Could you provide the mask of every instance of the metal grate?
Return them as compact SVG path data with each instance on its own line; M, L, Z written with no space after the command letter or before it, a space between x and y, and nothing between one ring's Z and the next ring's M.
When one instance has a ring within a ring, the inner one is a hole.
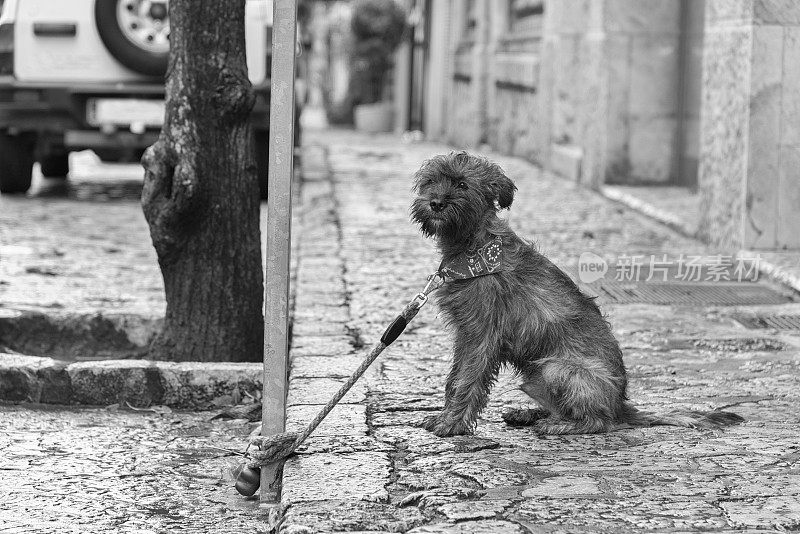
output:
M766 329L791 330L800 330L800 315L784 315L762 314L754 315L737 315L732 317L738 322L749 329Z
M762 284L741 282L705 284L701 283L628 283L603 281L589 286L589 294L597 294L599 300L611 303L643 303L673 305L735 305L780 304L793 301L789 298Z

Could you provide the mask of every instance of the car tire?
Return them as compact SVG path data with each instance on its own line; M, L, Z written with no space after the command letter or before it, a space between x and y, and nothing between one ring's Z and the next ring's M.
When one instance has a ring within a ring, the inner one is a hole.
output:
M95 20L99 34L108 51L122 64L130 69L145 75L157 77L163 77L167 71L168 61L168 49L165 51L148 48L143 41L138 42L128 37L122 27L123 23L118 16L118 8L123 2L127 2L131 0L95 0Z
M40 161L40 169L43 176L50 178L65 178L69 172L69 152L58 152L43 156Z
M267 200L268 180L269 148L269 130L261 129L256 129L254 132L254 156L257 171L260 199Z
M23 135L10 135L6 133L0 133L0 192L7 194L17 194L27 192L31 186L32 178L32 169L34 161L34 149L35 143Z

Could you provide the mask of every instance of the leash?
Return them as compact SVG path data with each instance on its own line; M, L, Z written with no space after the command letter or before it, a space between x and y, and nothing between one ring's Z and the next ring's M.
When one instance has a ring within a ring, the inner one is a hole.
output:
M301 433L286 432L270 436L260 436L251 440L244 453L245 461L238 465L234 473L236 480L235 487L239 493L248 497L254 495L260 485L260 467L278 462L293 454L315 430L383 351L401 335L409 323L427 302L429 294L448 281L463 280L494 274L502 271L503 255L503 242L501 236L496 236L481 247L464 251L448 261L443 260L436 272L428 276L427 283L421 292L417 293L396 317L383 333L379 343L374 346L359 366ZM257 450L249 451L252 445L258 446Z
M379 343L374 346L359 366L303 431L299 433L287 432L271 436L260 436L251 440L244 453L247 460L236 469L236 488L242 495L251 496L257 491L260 481L259 468L277 462L292 454L313 432L347 393L379 355L400 336L410 322L427 302L429 294L438 288L445 279L441 271L429 275L427 283L422 291L416 294L387 328L380 339ZM258 446L259 450L249 451L252 445Z
M427 302L429 294L437 288L434 284L437 278L442 279L438 271L436 273L429 275L427 283L423 290L413 298L387 328L381 338L379 343L375 345L367 356L332 398L298 436L294 444L295 449L301 445L340 401L380 354L400 336L410 322Z

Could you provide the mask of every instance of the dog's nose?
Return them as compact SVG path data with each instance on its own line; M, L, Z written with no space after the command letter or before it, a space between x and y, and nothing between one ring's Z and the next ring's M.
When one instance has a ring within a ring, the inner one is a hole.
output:
M438 200L432 200L431 199L430 204L431 209L435 212L440 212L444 209L445 205L446 204L442 201Z

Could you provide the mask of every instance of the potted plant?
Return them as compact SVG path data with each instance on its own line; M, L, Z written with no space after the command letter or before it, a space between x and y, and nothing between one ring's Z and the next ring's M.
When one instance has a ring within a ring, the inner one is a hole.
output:
M353 5L351 27L354 38L350 90L356 128L363 131L374 132L390 131L393 124L393 104L383 99L387 90L386 81L392 66L392 56L404 37L406 26L406 14L402 7L394 0L356 0Z

